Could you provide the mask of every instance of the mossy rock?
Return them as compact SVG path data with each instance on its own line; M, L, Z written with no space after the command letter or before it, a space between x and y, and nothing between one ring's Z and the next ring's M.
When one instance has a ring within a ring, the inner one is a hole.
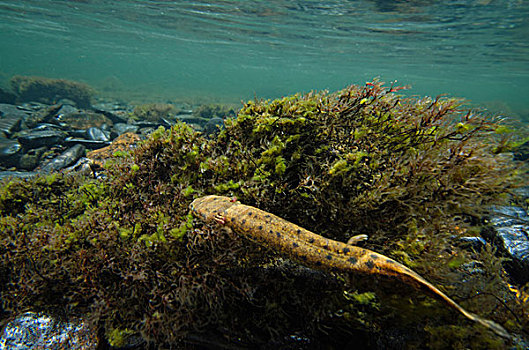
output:
M171 104L159 103L150 103L136 106L133 111L131 115L132 118L135 119L154 122L158 122L162 118L166 118L174 115L179 111L175 106Z
M217 104L205 104L199 106L193 110L193 115L205 119L219 118L223 119L227 117L232 117L236 115L236 109L233 105Z
M21 102L27 102L36 101L50 104L54 104L63 99L68 99L74 101L79 108L89 108L91 105L91 99L96 91L87 84L64 79L56 79L34 76L23 76L15 75L10 80L10 84L13 91Z

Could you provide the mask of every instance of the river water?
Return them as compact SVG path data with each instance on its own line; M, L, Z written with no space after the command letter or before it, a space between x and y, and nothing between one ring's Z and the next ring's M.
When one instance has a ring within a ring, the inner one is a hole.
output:
M375 78L411 85L410 94L460 96L495 110L529 119L529 1L517 0L402 0L316 1L312 0L176 1L79 0L75 1L14 0L0 2L0 85L5 86L12 74L35 75L84 81L96 87L101 95L118 95L125 98L168 101L185 98L219 101L240 101L255 97L269 98L316 89L336 90L352 83L362 84Z

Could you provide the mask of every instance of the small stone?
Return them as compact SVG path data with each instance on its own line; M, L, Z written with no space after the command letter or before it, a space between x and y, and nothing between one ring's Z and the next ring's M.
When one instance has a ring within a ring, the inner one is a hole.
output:
M73 164L84 155L85 151L85 147L83 145L77 144L64 152L43 166L42 166L41 170L44 172L50 172L59 170L69 166Z
M5 118L8 117L19 117L23 119L27 117L26 113L18 109L17 106L9 104L0 104L0 116Z
M4 138L0 138L0 164L5 167L9 167L13 166L17 164L20 156L21 145L15 140L8 139Z
M64 143L68 146L72 146L78 144L82 145L88 149L89 149L93 150L102 148L107 146L111 143L108 141L89 140L82 138L77 138L69 137L64 140Z
M95 127L90 128L86 130L86 135L87 139L95 141L102 141L106 142L110 141L110 133Z
M9 117L4 117L0 118L0 131L1 131L7 135L11 135L15 132L20 130L22 119L20 116L11 116Z
M529 217L527 213L523 208L512 206L503 206L499 207L493 207L493 212L488 221L492 224L481 233L484 237L498 247L501 252L509 258L505 265L512 278L521 284L529 283Z
M64 132L53 130L28 130L28 131L21 133L21 135L17 138L21 145L28 149L38 148L44 146L51 146L62 143L66 135Z
M224 121L220 118L219 117L215 117L211 119L205 124L203 133L208 136L213 135L217 133L222 129L224 125Z
M141 139L137 134L133 133L124 133L115 139L109 146L96 150L87 153L87 158L91 159L98 166L102 167L107 160L113 157L116 151L129 152Z
M117 136L121 135L128 132L136 133L137 132L139 128L137 125L133 125L124 123L117 123L116 125L115 123L112 129L113 133L117 134Z
M95 329L82 320L74 320L67 322L60 321L44 315L40 315L32 312L27 312L17 317L6 324L0 337L0 348L5 349L57 349L88 350L97 348L97 333Z
M18 168L25 170L30 171L36 168L40 162L41 160L42 155L45 153L46 149L45 147L41 147L41 148L29 150L26 154L22 155L19 161Z

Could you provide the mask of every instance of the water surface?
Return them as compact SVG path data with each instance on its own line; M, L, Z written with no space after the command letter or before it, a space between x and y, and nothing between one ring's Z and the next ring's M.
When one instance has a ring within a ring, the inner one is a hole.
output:
M351 83L363 83L376 77L413 86L411 93L433 95L445 93L525 115L529 113L529 1L517 0L403 1L368 0L354 1L273 0L269 1L190 1L56 0L0 1L0 78L5 83L13 74L34 75L82 80L93 85L104 95L120 93L131 98L156 100L205 97L225 101L241 101L256 96L270 98L313 89L339 89Z

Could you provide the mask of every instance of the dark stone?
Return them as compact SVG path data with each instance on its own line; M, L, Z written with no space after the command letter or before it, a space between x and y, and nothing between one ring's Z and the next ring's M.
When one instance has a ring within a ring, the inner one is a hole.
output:
M104 124L112 123L106 116L102 114L89 111L85 111L81 110L81 111L65 113L59 113L58 120L65 125L67 125L69 129L87 129L91 127L100 127Z
M22 155L20 159L18 164L18 168L25 170L30 171L36 168L39 164L41 160L42 156L46 151L46 147L41 147L41 148L29 150L26 154Z
M460 244L465 247L471 248L477 250L484 248L486 245L486 241L481 237L476 237L473 236L469 237L460 237L459 240Z
M75 164L71 166L64 169L63 170L64 173L74 173L81 174L87 176L91 176L95 175L93 170L91 166L93 162L89 159L85 157L81 157Z
M15 140L8 139L4 138L0 138L0 163L2 166L9 167L14 166L17 164L21 154L20 150L22 148L20 144Z
M92 127L86 130L86 138L90 140L97 141L102 141L106 142L110 141L110 133L95 127Z
M529 158L529 141L519 146L515 149L513 150L514 160L525 161L527 161Z
M143 121L138 121L133 124L136 125L140 128L151 128L155 129L159 127L161 124L157 122Z
M150 127L145 127L140 129L139 129L138 133L144 136L150 135L153 132L158 128Z
M215 117L211 119L205 124L203 131L205 135L213 135L217 133L222 129L224 125L224 121L221 118Z
M2 348L15 350L30 349L97 349L97 333L95 329L82 320L75 320L68 322L63 322L46 316L31 312L27 312L17 317L6 325L0 337L0 344Z
M37 124L33 129L32 127L32 131L61 131L62 129L60 126L48 123ZM25 133L29 132L30 131L26 131Z
M27 118L25 122L28 128L33 128L37 125L41 123L45 123L58 124L57 116L62 107L61 105L54 105L50 106L44 107L33 113Z
M521 284L529 283L529 217L526 211L522 208L511 206L492 207L492 213L489 219L490 226L482 232L483 236L494 244L503 254L509 258L505 266L514 280Z
M65 139L64 143L69 146L72 146L78 144L83 145L85 148L94 150L102 148L108 146L111 142L107 141L89 140L81 138L75 138L69 137Z
M181 121L190 124L197 124L203 126L207 125L208 119L200 117L196 117L191 115L183 114L178 114L180 115L176 115L176 118Z
M20 130L21 122L22 122L22 118L18 116L12 116L10 117L4 117L0 118L0 131L1 131L7 135L11 135L15 132Z
M18 141L27 149L38 148L44 146L50 146L62 143L62 142L66 136L64 132L53 130L29 130L23 133L18 137Z
M10 104L0 104L0 116L3 117L12 117L17 116L15 117L20 117L23 119L27 117L27 114L23 111L17 108L17 106Z
M50 172L59 170L69 166L73 164L82 157L84 156L85 152L85 148L83 145L77 144L64 152L46 164L41 168L43 172Z
M112 129L113 133L114 133L118 136L127 132L131 132L135 133L137 132L139 128L137 125L133 125L124 123L117 123L116 125L115 123Z
M159 119L161 125L167 128L171 128L172 126L176 124L176 122L170 119L161 117L160 120Z
M57 112L57 116L60 118L62 116L73 113L78 113L80 112L78 109L71 105L67 104L63 104L61 105L57 105L61 107L60 108Z
M126 123L129 115L130 111L127 110L127 106L119 104L101 103L103 104L97 104L91 107L95 112L100 113L104 115L114 123Z

